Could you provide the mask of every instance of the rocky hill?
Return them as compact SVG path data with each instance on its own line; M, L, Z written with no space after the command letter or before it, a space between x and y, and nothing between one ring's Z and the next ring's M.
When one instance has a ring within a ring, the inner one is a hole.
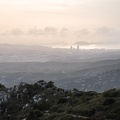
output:
M5 88L4 86L0 84L0 120L107 120L120 120L120 90L118 89L112 89L108 91L106 91L102 93L98 93L91 91L86 92L80 91L76 89L70 90L66 90L59 88L58 88L50 81L51 82L46 82L42 80L41 80L33 84L23 83L20 84L20 85L12 87L13 88Z

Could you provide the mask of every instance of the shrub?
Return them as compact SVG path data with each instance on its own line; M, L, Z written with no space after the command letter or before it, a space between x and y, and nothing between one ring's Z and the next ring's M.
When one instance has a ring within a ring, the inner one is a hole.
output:
M110 89L112 90L105 91L103 94L104 97L116 97L120 96L120 91L115 89Z
M26 120L39 120L39 117L42 117L43 115L41 111L37 109L35 110L31 110L28 115Z
M77 91L74 95L76 97L77 97L81 96L85 93L81 91Z
M65 103L69 100L67 98L63 97L58 100L58 104L63 103Z
M112 98L109 98L105 99L105 100L103 104L104 105L110 105L114 103L116 101Z
M2 91L6 90L5 86L1 84L0 85L0 91Z

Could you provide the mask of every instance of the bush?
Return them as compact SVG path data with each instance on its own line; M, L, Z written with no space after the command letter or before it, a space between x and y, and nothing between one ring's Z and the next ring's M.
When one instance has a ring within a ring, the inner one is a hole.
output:
M69 100L67 98L63 97L58 100L58 104L63 103L65 103Z
M51 81L47 83L46 88L52 88L54 86L54 82Z
M92 96L96 95L98 94L94 91L87 91L89 92L85 92L85 95Z
M104 105L110 105L114 103L115 101L115 100L111 98L107 98L107 100L106 98L103 104Z
M50 108L50 104L44 100L43 100L39 103L34 104L33 108L35 109L44 110L48 110Z
M104 113L105 112L99 111L101 112L96 112L94 116L93 117L92 116L93 120L105 120L105 116L106 117Z
M0 85L0 91L2 91L6 90L5 86L1 84Z
M112 90L105 91L103 94L104 97L116 97L120 96L120 91L115 89L110 89Z
M77 97L81 96L85 93L81 91L79 91L75 93L74 96Z
M43 115L41 111L37 109L35 110L31 110L28 115L26 120L39 120L39 117L42 117Z

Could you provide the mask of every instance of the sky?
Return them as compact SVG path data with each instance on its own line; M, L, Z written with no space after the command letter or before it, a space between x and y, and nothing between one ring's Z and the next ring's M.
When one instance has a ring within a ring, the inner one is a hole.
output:
M60 46L63 46L78 45L90 48L100 47L105 48L119 48L120 44L120 12L119 14L120 8L120 0L0 0L0 43L17 44L32 44Z

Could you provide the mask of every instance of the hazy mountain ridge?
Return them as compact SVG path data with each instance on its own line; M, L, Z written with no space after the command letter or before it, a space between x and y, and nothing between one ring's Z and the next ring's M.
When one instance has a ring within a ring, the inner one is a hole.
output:
M21 82L27 82L34 83L34 82L39 80L39 79L48 81L51 80L55 82L55 85L65 89L72 89L77 87L80 90L89 90L103 91L111 88L116 86L112 86L107 88L102 89L100 86L96 89L91 87L88 87L92 85L91 83L90 85L89 78L96 77L100 75L104 75L104 71L105 72L109 74L109 71L113 70L113 73L115 73L114 70L116 71L116 69L120 69L120 64L119 59L114 59L116 60L108 60L92 62L86 63L87 62L82 63L78 62L50 62L40 63L36 62L22 63L0 63L0 82L6 86L8 87L13 86L20 83ZM98 81L94 81L95 83L96 85ZM111 77L115 75L114 74L111 74ZM106 80L109 81L109 79ZM89 85L86 84L89 83ZM80 85L81 87L78 86Z

